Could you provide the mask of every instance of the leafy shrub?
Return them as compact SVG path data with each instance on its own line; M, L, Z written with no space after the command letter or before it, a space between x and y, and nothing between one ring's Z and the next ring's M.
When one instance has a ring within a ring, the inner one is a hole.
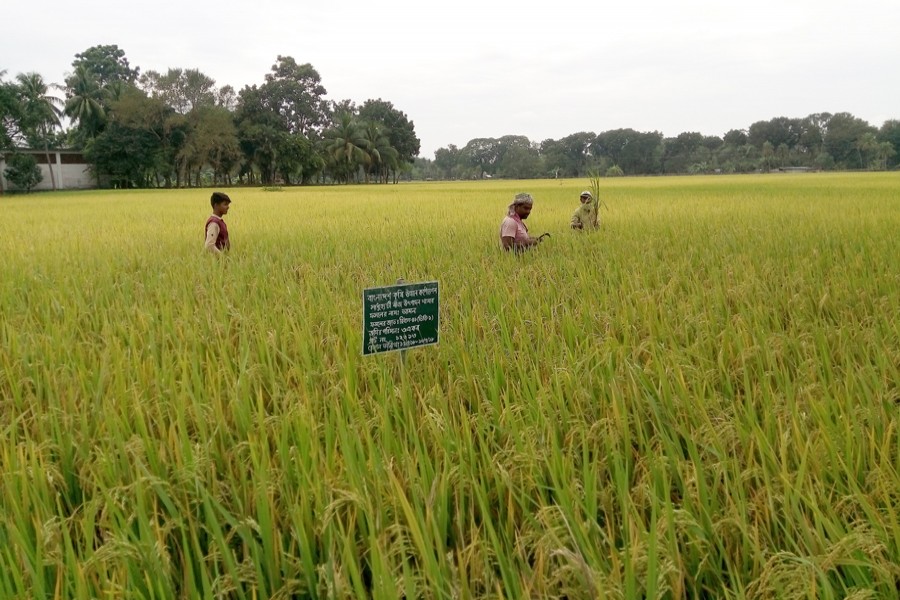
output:
M26 154L16 153L7 159L8 165L4 172L5 178L17 187L23 189L28 192L42 181L43 177L34 157Z

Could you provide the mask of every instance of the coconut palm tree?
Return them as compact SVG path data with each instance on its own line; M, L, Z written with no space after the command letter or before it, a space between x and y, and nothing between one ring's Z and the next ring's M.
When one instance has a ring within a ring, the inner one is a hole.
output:
M67 79L67 100L65 104L65 114L76 122L82 141L96 137L101 131L106 120L106 102L108 94L107 90L100 85L98 77L82 65L79 65L72 76Z
M63 113L62 108L64 104L60 98L49 94L49 87L57 89L61 86L54 84L47 85L40 74L34 72L17 75L22 108L24 124L23 128L30 145L43 146L51 177L52 189L57 189L54 167L50 162L49 145L53 131L61 126L60 117Z
M323 134L325 145L325 151L335 164L338 178L344 178L349 183L350 176L356 171L360 164L364 164L367 156L368 144L364 131L349 113L342 113L337 124Z
M379 176L379 181L387 182L388 175L390 170L396 168L399 155L398 151L391 145L390 140L384 127L376 122L366 122L364 131L364 135L367 143L367 157L364 163L366 182L369 183L369 174L374 168Z

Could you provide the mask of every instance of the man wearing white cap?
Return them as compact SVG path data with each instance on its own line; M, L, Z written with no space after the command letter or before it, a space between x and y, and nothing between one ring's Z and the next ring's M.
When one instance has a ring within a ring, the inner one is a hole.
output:
M593 197L590 191L586 190L581 193L580 198L581 204L575 212L571 220L571 228L576 230L595 229L599 227L597 208L593 201Z
M533 197L527 193L518 193L513 201L507 208L507 215L501 223L500 234L501 246L504 250L518 252L530 249L542 242L544 237L550 237L547 232L538 237L531 237L524 222L530 214L533 206Z

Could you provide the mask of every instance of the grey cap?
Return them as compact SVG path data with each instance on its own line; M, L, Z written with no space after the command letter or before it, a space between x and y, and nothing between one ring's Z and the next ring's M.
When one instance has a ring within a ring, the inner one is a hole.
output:
M528 204L533 204L533 199L531 195L527 193L517 193L514 199L513 205Z

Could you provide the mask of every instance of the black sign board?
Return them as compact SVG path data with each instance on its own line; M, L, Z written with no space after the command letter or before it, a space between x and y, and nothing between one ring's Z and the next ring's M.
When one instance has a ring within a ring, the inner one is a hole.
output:
M439 290L438 281L421 283L401 284L389 287L369 288L363 290L363 355L411 348L426 345L436 344L438 340L439 312Z

